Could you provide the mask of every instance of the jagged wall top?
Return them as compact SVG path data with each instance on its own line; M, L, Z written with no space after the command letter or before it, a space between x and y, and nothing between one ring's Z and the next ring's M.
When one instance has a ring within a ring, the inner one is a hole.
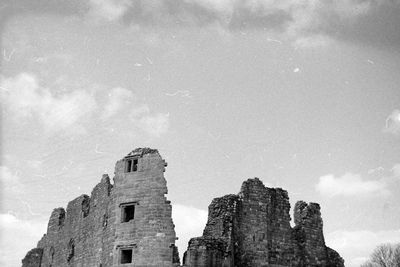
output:
M139 156L141 157L146 154L151 154L155 153L159 154L158 150L157 149L153 149L146 147L142 148L137 148L132 151L125 156L125 158L130 157Z
M58 208L52 212L49 222L47 232L39 242L36 249L29 251L23 261L23 267L38 267L51 266L64 267L97 266L160 266L172 267L179 265L179 258L177 249L175 245L176 236L171 215L172 207L165 195L167 191L166 181L163 174L166 164L156 149L144 148L136 148L126 156L116 162L115 169L114 184L110 184L110 178L106 173L102 176L101 181L93 189L90 197L86 195L82 195L69 202L66 209ZM127 169L128 164L136 165L136 169Z
M344 262L338 253L325 245L320 207L317 203L308 203L301 201L297 202L294 209L295 227L290 227L290 206L288 192L281 188L267 188L259 178L252 178L243 182L239 195L228 195L214 199L210 205L208 219L202 237L192 238L189 242L188 249L184 258L184 266L191 267L232 267L271 266L287 266L300 267L309 266L332 267L344 267Z

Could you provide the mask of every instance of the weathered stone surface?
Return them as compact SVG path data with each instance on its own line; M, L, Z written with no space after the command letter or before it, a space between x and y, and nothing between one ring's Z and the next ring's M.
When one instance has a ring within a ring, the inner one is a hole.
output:
M344 266L344 262L343 258L340 257L339 253L332 249L328 247L327 248L328 263L327 266L332 267L340 267Z
M103 175L100 183L95 186L90 196L82 195L69 202L66 209L60 208L54 209L50 217L46 233L38 243L37 248L30 250L22 261L23 267L41 267L126 266L180 266L178 249L175 245L176 236L171 216L172 206L166 198L167 188L164 173L167 163L162 159L157 150L148 148L137 148L116 163L112 185L108 175ZM208 220L201 237L192 238L184 255L184 266L198 267L218 267L289 266L304 267L309 266L344 267L344 261L337 252L325 246L320 206L314 203L297 202L294 208L294 228L290 226L290 206L287 192L279 188L267 188L257 177L243 182L239 195L233 194L214 199L210 205Z
M328 257L325 245L322 226L323 227L319 204L313 203L308 204L302 201L298 201L295 205L294 212L295 226L294 230L295 232L294 239L297 245L296 253L298 260L300 258L299 265L304 266L327 266L328 261Z
M237 218L237 204L240 198L236 195L228 195L223 197L214 199L209 207L209 218L203 233L203 237L193 238L189 241L189 248L186 253L186 257L189 261L185 262L187 266L196 266L197 263L200 266L230 266L234 261L234 257L233 253L235 244L232 238L235 230L234 226L238 225L235 221Z
M90 197L86 195L80 196L68 203L66 211L62 208L57 208L52 212L48 225L47 232L39 242L36 249L29 252L23 261L23 267L74 266L175 266L179 265L179 258L177 249L175 245L176 236L171 215L172 208L165 196L167 192L166 181L163 174L165 170L166 163L155 149L143 148L137 148L116 163L115 169L114 184L111 184L108 175L103 175L100 183L95 186Z
M205 237L201 237L197 238L192 238L189 242L189 247L185 257L185 262L187 266L197 266L195 265L204 266L230 266L231 261L230 254L227 253L227 244L225 240L221 238Z
M22 267L39 267L41 266L43 251L43 249L39 248L35 248L31 250L30 250L22 261Z
M325 266L340 267L344 266L344 262L337 252L325 246L322 228L322 221L319 204L313 203L308 204L302 201L297 202L294 209L295 228L290 227L290 206L287 192L279 188L267 188L257 177L244 182L238 195L229 195L214 199L210 205L208 220L202 237L192 238L189 242L184 261L184 266L196 267L229 266L238 266L242 267L251 266Z

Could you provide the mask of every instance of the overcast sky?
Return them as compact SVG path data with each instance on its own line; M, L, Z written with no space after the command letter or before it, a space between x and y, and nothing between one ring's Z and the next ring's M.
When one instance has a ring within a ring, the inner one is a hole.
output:
M0 93L2 106L1 149L0 266L18 266L27 251L32 248L45 232L48 219L53 208L66 206L69 201L82 194L89 194L104 172L113 175L115 162L137 147L156 147L168 164L165 174L173 207L179 250L183 254L190 237L201 235L207 216L207 207L214 197L238 192L244 179L257 176L268 186L288 189L292 207L297 200L321 203L326 243L345 258L346 266L360 266L375 246L383 242L400 242L400 16L400 2L396 0L338 0L328 1L300 0L160 0L156 1L104 0L1 0L0 5L1 76Z

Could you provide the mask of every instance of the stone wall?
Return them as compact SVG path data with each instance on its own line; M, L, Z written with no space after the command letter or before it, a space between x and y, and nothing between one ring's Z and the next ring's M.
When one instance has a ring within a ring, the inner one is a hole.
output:
M179 266L179 253L175 244L176 236L171 216L172 206L165 196L167 189L164 173L167 165L156 149L140 148L134 150L116 163L112 185L108 175L103 175L100 183L95 186L90 196L82 195L68 203L66 211L62 208L54 209L49 220L47 232L38 243L37 248L30 250L22 261L22 267L79 267L90 266L99 267L114 266L121 267L144 266ZM202 237L192 238L184 255L184 266L197 267L214 267L289 266L304 267L309 266L344 267L344 261L337 252L325 246L320 206L314 203L297 202L294 208L294 228L290 226L290 206L287 192L279 188L267 188L257 177L243 182L239 195L233 194L214 199L209 207L209 215Z
M167 192L166 181L163 174L166 164L156 149L140 148L131 152L123 159L116 163L115 170L114 184L112 185L108 176L104 174L100 182L95 186L90 197L86 195L80 196L68 203L66 212L63 208L57 208L52 212L48 225L47 232L38 243L37 248L29 252L23 261L23 267L102 266L179 266L179 259L175 243L176 237L171 214L172 208L165 196ZM122 217L128 206L129 219L125 221ZM130 170L127 172L127 164L130 160ZM127 262L121 265L121 260Z
M106 224L104 220L109 212L109 205L112 201L112 197L111 193L112 189L108 175L104 175L100 183L96 185L92 192L90 197L86 195L82 195L68 203L66 212L63 208L54 209L50 217L48 225L47 232L39 242L37 247L43 249L42 261L40 266L98 266L106 264L110 262L110 246L107 250L107 241L112 241L114 232L111 226Z
M294 210L295 228L290 227L290 206L287 192L279 188L267 188L257 177L244 182L238 195L229 195L214 199L210 205L208 220L202 237L192 238L189 242L184 261L184 266L196 267L229 266L307 266L328 266L337 267L344 266L343 260L337 252L325 246L322 228L322 221L319 204L313 203L308 204L302 201L297 202Z
M235 251L234 246L238 246L234 242L233 238L235 230L234 227L238 225L236 221L238 217L237 204L240 198L236 195L228 195L221 198L217 198L213 200L209 207L209 215L207 224L203 232L203 237L190 239L190 243L189 248L186 254L187 264L189 266L196 266L197 263L201 266L232 266L235 260L233 253Z
M22 267L40 267L41 265L43 253L43 249L41 248L35 248L31 250L30 250L22 261Z
M138 167L137 171L131 172L124 172L125 164L125 160L118 161L116 165L114 181L115 185L113 190L115 197L114 206L111 220L115 223L115 237L114 252L128 247L133 247L134 255L132 263L136 266L144 266L148 265L161 266L170 266L173 261L174 255L175 233L171 215L172 211L172 207L170 203L166 198L167 190L166 181L163 174L165 170L166 162L162 159L158 153L151 153L151 150L141 156L142 151L137 151L130 154L129 158L138 158ZM121 206L127 203L132 203L135 207L134 219L124 223L120 223L122 220ZM119 266L119 255L115 255L113 262L113 266Z

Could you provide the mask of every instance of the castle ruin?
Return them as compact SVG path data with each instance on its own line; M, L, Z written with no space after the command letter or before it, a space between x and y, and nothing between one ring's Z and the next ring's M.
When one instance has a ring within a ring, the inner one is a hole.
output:
M48 225L47 232L38 243L37 247L29 252L23 261L23 267L55 267L72 266L76 267L139 266L161 266L170 267L179 265L179 258L177 249L175 245L176 236L171 215L172 209L170 202L166 198L167 188L164 173L167 163L162 159L157 150L146 148L137 148L116 163L115 168L114 185L111 184L108 175L104 175L100 183L95 186L90 196L82 195L68 203L66 212L63 208L57 208L52 212Z
M137 148L116 163L113 185L107 175L103 175L100 183L95 186L90 196L83 195L68 203L66 212L63 208L56 208L51 214L46 233L35 248L28 252L22 262L22 267L102 267L115 266L119 267L158 266L172 267L180 265L178 250L175 244L176 236L171 215L172 206L165 196L167 189L164 173L167 163L162 159L157 150L148 148ZM244 182L239 195L228 195L213 200L209 207L208 220L202 237L192 238L184 255L183 266L192 267L292 266L301 267L311 266L332 267L343 267L344 262L337 252L325 246L320 208L316 203L297 202L294 209L295 228L290 226L290 206L287 192L279 188L266 188L259 179L255 178Z
M230 266L246 267L263 266L285 266L308 267L314 266L337 267L344 267L344 262L337 252L325 245L323 233L320 206L316 203L308 204L302 201L297 202L294 209L294 216L295 228L290 227L290 205L287 191L280 188L267 188L257 177L243 182L239 195L227 195L219 198L215 198L209 206L207 223L203 232L203 236L191 239L183 260L185 266Z

